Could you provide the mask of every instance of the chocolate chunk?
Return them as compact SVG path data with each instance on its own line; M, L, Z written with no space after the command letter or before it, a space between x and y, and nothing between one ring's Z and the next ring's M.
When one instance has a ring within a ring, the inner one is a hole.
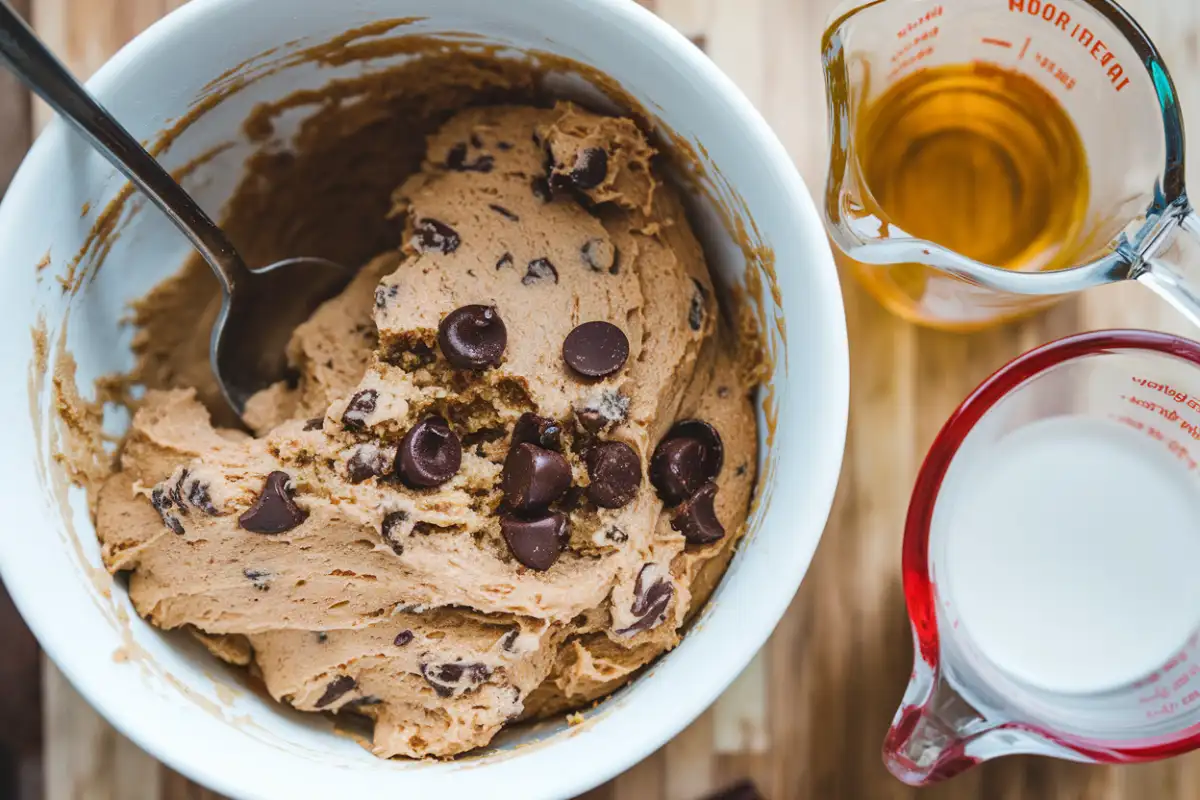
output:
M397 634L394 640L394 645L398 647L404 647L413 641L414 635L411 630L404 630Z
M593 435L597 434L604 430L608 424L608 420L596 409L585 408L576 412L576 419L582 429L586 432Z
M548 180L545 176L537 176L531 180L531 190L534 196L543 203L549 203L552 199L552 194Z
M506 251L496 262L496 269L512 266L514 262L512 254Z
M725 788L707 796L701 800L766 800L752 781L748 779L743 779Z
M575 186L584 190L596 187L603 181L607 173L608 156L605 150L595 147L590 147L581 150L577 153L575 163L570 173L570 177Z
M451 479L457 472L461 464L462 451L460 440L450 429L446 421L440 417L430 416L422 420L406 433L400 444L395 467L402 480L411 487L427 488L437 486Z
M323 417L318 417L307 420L304 424L303 430L308 431L323 430Z
M457 171L473 171L483 173L487 173L491 171L494 165L494 160L491 155L483 154L478 155L473 161L467 161L467 143L458 143L448 151L446 162L448 168ZM476 149L482 145L475 144Z
M624 442L601 442L588 449L585 459L591 484L587 487L587 496L596 505L605 508L619 508L625 506L635 497L642 478L639 458L635 450Z
M704 286L698 281L693 279L695 290L689 306L688 322L690 327L695 331L701 330L705 318L707 292Z
M469 141L474 148L478 149L484 147L481 139L477 133L472 132L469 137Z
M507 343L507 332L505 324L494 307L485 305L466 305L451 312L439 323L438 336L439 346L447 361L457 368L480 370L499 365Z
M502 475L502 489L507 503L517 511L528 511L543 509L563 495L571 483L571 469L565 458L556 452L525 442L511 448L504 464Z
M199 509L212 516L216 516L221 513L212 502L209 492L209 485L194 478L188 493L187 498L191 505Z
M500 642L502 649L509 652L512 652L516 641L521 632L519 628L515 628L505 633Z
M522 279L522 284L527 286L547 281L551 281L556 284L558 283L558 274L556 269L550 261L546 258L539 258L529 262L525 276Z
M548 570L556 561L569 538L568 521L565 513L551 512L540 516L527 517L505 514L501 516L501 531L514 558L523 565L538 571Z
M315 634L318 643L323 644L327 642L328 638L328 632L320 631Z
M667 441L679 438L692 438L701 442L705 448L705 454L703 466L704 480L713 480L721 473L724 455L722 438L714 426L702 420L696 419L685 419L677 422L669 429L663 441Z
M188 513L187 507L183 495L183 485L189 474L189 470L185 468L181 470L180 474L170 489L170 496L179 511L186 516Z
M611 526L605 530L604 537L606 540L615 544L621 544L628 541L628 534L620 528L615 526Z
M461 238L455 230L444 223L432 218L422 218L414 225L414 245L422 252L436 251L446 254L454 252L461 243Z
M165 526L177 534L182 535L185 531L184 527L178 517L168 511L175 505L167 491L160 487L155 487L151 493L151 504L158 512Z
M746 475L748 468L747 464L743 463L736 468L735 473L736 477L743 477Z
M571 369L584 377L601 378L612 375L621 369L629 356L629 340L620 328L606 321L590 321L577 326L565 338L562 349L563 358Z
M711 477L705 469L706 447L700 440L688 436L671 439L664 439L656 449L651 459L649 472L651 482L657 490L660 497L667 506L674 506L682 502Z
M367 428L367 418L376 411L378 395L378 391L374 389L364 389L353 395L347 406L342 418L342 424L347 430L362 431Z
M580 251L583 262L594 271L608 271L612 274L616 274L615 268L616 264L616 248L608 239L596 237L585 242Z
M489 208L507 219L511 221L519 221L520 217L516 214L504 207L498 204L489 204Z
M273 576L267 571L247 568L243 570L244 576L251 581L255 589L259 591L268 591L270 588L270 578Z
M238 522L240 527L251 532L266 534L275 534L294 529L308 518L308 512L298 507L294 501L290 475L282 471L273 471L266 477L262 491L252 507L240 516Z
M496 143L497 148L503 151L507 151L512 149L513 145L509 142L501 140Z
M714 500L717 489L716 484L711 481L705 484L679 506L671 521L671 527L675 530L681 532L688 543L699 545L710 544L719 540L724 536L725 532L715 513Z
M640 618L628 627L616 632L623 635L630 635L650 629L663 621L674 591L671 581L660 577L647 587L647 575L650 565L645 565L639 573L635 582L634 599L630 609L633 615Z
M347 462L347 470L350 481L354 484L361 483L371 478L386 475L391 465L387 453L376 446L368 444L359 446Z
M431 664L421 663L420 668L421 674L440 697L451 697L458 691L468 691L477 687L489 677L490 671L483 663L461 663Z
M350 691L357 687L356 680L346 675L340 675L328 684L325 691L319 700L315 704L315 708L323 708L330 705Z
M556 421L536 415L530 412L525 412L514 425L510 448L514 448L519 444L528 442L549 450L561 450L561 427Z

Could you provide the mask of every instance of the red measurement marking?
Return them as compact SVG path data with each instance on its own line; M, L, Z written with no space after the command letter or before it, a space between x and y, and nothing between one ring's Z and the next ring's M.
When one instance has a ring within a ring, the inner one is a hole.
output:
M985 37L980 40L985 44L993 45L1008 48L1013 47L1012 42L1008 41Z
M1124 68L1115 55L1098 35L1083 24L1077 21L1072 25L1072 18L1069 12L1061 9L1050 0L1009 0L1009 12L1014 13L1025 14L1042 20L1086 49L1099 66L1115 90L1119 92L1130 83L1130 78L1126 77Z
M1022 47L1018 56L1018 59L1023 59L1031 40L1031 37L1027 37Z

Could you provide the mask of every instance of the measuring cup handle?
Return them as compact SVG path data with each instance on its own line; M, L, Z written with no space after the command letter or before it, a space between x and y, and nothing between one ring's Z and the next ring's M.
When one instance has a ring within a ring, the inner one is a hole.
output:
M1180 208L1169 213L1159 233L1142 250L1141 262L1132 274L1135 279L1152 289L1194 324L1200 327L1200 215L1185 201Z

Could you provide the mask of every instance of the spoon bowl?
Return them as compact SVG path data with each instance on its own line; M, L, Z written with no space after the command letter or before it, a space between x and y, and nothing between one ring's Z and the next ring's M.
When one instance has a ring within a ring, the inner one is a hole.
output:
M192 243L212 269L222 286L222 304L213 327L210 345L210 363L221 392L234 414L241 420L247 401L255 392L288 377L286 346L293 330L350 281L353 271L326 259L305 257L285 259L251 271L223 232L184 189L66 69L4 0L0 0L0 60L60 115L161 210Z

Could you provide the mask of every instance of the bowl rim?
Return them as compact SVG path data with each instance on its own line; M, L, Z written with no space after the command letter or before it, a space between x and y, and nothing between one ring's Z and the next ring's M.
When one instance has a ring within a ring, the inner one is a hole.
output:
M823 383L818 414L823 420L818 440L804 442L813 477L808 496L820 500L804 512L827 523L843 460L849 405L849 365L848 342L841 289L821 219L812 198L786 150L768 124L732 80L675 29L648 10L629 0L590 0L594 11L612 16L620 24L641 29L718 97L741 120L749 141L764 151L764 159L783 166L776 176L780 203L795 212L797 227L820 297L812 306L821 317L816 327L827 333L819 355ZM759 651L783 615L799 587L822 535L820 531L808 543L774 554L785 560L779 574L795 574L795 581L779 581L756 587L753 609L740 614L738 653L702 672L691 685L686 711L674 705L668 713L644 716L640 724L622 732L629 735L620 755L611 754L589 769L560 770L554 786L568 794L582 792L632 766L675 736L718 697ZM63 625L37 607L31 582L7 567L5 538L0 536L0 572L16 606L46 652L71 683L106 720L145 751L195 781L232 797L266 796L262 787L234 780L233 770L214 769L210 753L188 746L187 736L157 740L146 730L145 709L118 697L81 663L70 656L69 625ZM156 21L117 52L87 82L88 88L101 97L118 88L119 78L153 42L185 36L192 23L205 15L228 15L248 0L193 0ZM56 117L29 150L12 182L5 200L24 195L68 134L65 124ZM0 233L8 226L14 200L0 205ZM553 745L560 753L579 737L565 737ZM780 369L793 367L794 347ZM530 755L550 748L531 749Z

